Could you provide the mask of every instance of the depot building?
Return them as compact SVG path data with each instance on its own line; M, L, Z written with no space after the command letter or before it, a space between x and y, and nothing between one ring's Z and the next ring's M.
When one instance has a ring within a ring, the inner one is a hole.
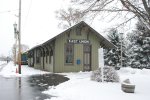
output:
M51 72L57 73L58 72L70 72L85 71L89 71L97 69L99 65L98 64L98 49L101 48L115 48L115 46L106 39L92 28L89 25L82 21L54 37L50 39L42 44L36 46L32 48L28 51L28 65L35 68L48 71Z

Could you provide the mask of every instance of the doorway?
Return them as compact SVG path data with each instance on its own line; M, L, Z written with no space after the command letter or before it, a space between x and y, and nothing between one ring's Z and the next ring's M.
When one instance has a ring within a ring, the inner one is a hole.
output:
M86 43L83 47L83 65L84 63L83 67L83 71L91 71L91 45L87 44Z

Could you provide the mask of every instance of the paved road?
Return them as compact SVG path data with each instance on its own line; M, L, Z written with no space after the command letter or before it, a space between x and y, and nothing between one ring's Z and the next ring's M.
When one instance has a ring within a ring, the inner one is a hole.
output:
M7 78L0 76L0 100L42 100L47 99L53 97L42 93L42 91L46 90L50 86L57 85L65 81L69 80L69 79L63 76L54 74L47 74L43 75L39 75L27 77L15 77Z

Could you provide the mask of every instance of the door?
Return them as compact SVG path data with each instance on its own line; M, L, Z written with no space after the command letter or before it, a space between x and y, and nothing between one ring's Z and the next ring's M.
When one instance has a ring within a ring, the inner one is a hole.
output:
M83 53L83 57L84 63L83 61L84 66L83 71L91 71L91 45L86 45L88 44L84 45L83 50L84 48Z

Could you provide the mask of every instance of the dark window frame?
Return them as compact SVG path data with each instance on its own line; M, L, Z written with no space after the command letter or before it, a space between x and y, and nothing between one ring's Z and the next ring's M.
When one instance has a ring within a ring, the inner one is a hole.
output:
M81 28L80 27L76 27L75 31L76 29L76 35L81 36Z
M73 65L74 63L74 44L70 43L66 43L64 47L64 52L65 50L64 55L64 61L65 65ZM68 56L72 56L71 59L72 60L68 60L71 58Z

